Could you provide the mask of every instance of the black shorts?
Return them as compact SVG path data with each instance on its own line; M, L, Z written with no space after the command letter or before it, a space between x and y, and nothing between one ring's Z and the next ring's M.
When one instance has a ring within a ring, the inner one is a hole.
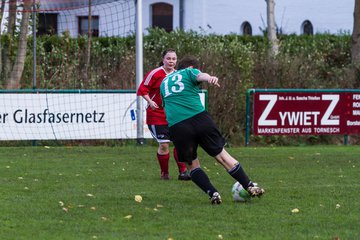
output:
M210 156L214 157L222 151L225 144L225 140L222 136L216 125L212 119L208 112L205 111L190 118L180 122L174 125L169 128L170 132L170 138L176 147L180 163L181 162L185 162L190 163L197 158L197 149L199 144Z
M149 131L150 129L151 134L155 140L159 143L163 143L170 142L169 128L168 125L148 125Z

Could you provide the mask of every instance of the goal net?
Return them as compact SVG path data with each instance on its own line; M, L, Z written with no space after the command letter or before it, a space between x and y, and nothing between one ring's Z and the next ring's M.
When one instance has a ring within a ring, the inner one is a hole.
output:
M59 34L68 32L72 37L76 37L79 35L87 35L90 28L92 36L101 37L107 37L120 36L125 37L135 33L135 15L134 0L38 0L39 22L41 30L46 32L53 31ZM89 29L89 23L90 22L91 26ZM58 24L54 24L56 20Z

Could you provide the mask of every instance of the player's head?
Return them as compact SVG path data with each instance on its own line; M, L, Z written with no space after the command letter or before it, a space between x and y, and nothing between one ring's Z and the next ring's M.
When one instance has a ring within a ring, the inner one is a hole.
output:
M188 68L188 67L199 68L199 62L195 57L188 55L190 56L186 56L181 59L178 64L178 70Z
M172 70L174 69L177 62L177 55L174 49L170 48L162 52L162 61L160 62L160 66L165 66L163 67L167 70Z

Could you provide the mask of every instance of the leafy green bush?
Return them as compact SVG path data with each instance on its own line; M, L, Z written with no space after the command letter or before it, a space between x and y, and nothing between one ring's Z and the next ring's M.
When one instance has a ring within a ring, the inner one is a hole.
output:
M221 36L204 34L193 31L176 30L169 33L161 29L149 29L149 34L144 37L143 54L144 74L157 66L161 60L161 53L168 48L174 48L177 52L179 58L185 55L190 54L200 58L202 70L219 77L222 87L219 89L203 85L209 92L209 110L214 117L229 142L236 144L242 144L244 140L245 118L245 93L248 88L354 88L359 86L359 78L353 71L350 54L351 44L349 35L320 35L308 36L286 35L280 37L280 53L275 57L270 57L268 53L269 45L265 36L241 36L234 34ZM135 72L136 53L134 36L123 38L109 37L93 38L91 42L91 52L90 65L86 69L86 50L88 41L87 37L71 38L66 34L62 36L46 36L37 38L37 88L60 89L136 89ZM32 41L28 41L28 53L22 81L23 88L32 88ZM282 137L269 139L255 138L260 142L274 141L282 144L286 144ZM304 141L315 142L314 138L305 138ZM2 42L6 45L9 39L2 37Z

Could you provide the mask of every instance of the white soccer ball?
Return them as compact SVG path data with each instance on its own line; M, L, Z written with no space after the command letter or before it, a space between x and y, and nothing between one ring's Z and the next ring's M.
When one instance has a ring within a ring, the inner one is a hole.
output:
M250 200L250 196L249 194L243 187L239 182L235 182L232 187L231 193L232 193L233 200L237 202L245 202Z

